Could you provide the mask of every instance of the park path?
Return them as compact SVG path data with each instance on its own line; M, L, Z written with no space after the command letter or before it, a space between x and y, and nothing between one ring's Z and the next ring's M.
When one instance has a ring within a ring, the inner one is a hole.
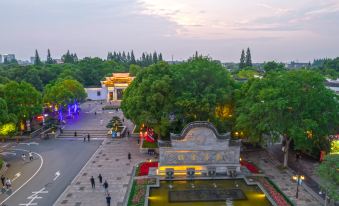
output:
M313 190L308 187L304 184L299 188L299 197L300 198L296 199L296 194L297 184L292 181L292 175L295 175L295 172L289 168L284 170L279 169L281 164L276 158L266 151L265 150L261 151L258 151L241 154L244 159L252 161L256 165L263 171L265 175L269 177L273 182L277 184L284 193L287 196L298 206L316 206L323 205L323 203L314 197L318 195L313 192Z
M101 145L77 176L58 199L54 205L59 206L106 206L106 198L103 187L99 183L98 176L100 173L103 177L103 181L107 180L109 187L109 192L111 196L111 206L118 206L123 205L124 201L130 182L134 165L142 161L147 160L148 156L139 152L139 146L137 143L137 139L133 137L126 137L119 139L113 139L109 138L105 139ZM118 116L125 121L122 123L127 126L128 130L132 132L134 127L133 123L125 118L124 117L122 111L116 111L111 115ZM92 190L90 180L92 175L95 179L96 187ZM128 159L128 154L130 151L132 158L131 162ZM91 109L91 113L95 111Z

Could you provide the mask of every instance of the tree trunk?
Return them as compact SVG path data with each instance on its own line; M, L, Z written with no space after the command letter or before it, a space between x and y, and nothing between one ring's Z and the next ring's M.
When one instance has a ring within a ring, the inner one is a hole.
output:
M290 138L286 137L286 142L284 150L284 158L283 167L286 168L287 168L288 164L288 156L289 148L291 140Z

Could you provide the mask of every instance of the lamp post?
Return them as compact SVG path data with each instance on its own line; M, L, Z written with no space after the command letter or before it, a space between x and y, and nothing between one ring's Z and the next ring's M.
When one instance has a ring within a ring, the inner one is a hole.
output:
M293 176L292 177L292 178L295 182L296 180L297 185L296 198L297 199L298 199L299 189L299 185L301 185L303 180L306 178L302 175L298 174Z

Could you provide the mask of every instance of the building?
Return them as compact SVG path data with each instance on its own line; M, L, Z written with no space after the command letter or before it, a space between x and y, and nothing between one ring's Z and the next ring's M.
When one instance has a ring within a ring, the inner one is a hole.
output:
M13 54L4 54L3 57L3 62L8 61L6 62L10 62L14 60L15 60L15 55Z
M101 81L101 88L85 88L88 97L86 98L89 100L106 100L107 102L112 101L118 101L122 100L123 92L129 85L133 80L134 78L128 73L114 73L109 77L105 77L105 81Z
M240 140L231 140L230 133L223 134L219 134L216 128L209 122L192 122L186 126L180 134L171 134L170 141L159 141L159 162L158 175L166 175L172 171L173 176L180 175L185 175L189 170L193 171L197 175L205 175L211 172L222 175L233 176L240 172Z
M333 91L337 94L339 95L339 79L334 80L328 79L327 78L325 84L327 88L331 89Z

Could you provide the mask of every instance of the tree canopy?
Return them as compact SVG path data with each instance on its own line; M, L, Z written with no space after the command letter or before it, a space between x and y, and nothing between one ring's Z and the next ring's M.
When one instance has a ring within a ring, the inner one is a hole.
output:
M201 57L196 57L184 63L175 65L169 65L163 62L151 66L140 71L137 75L135 79L125 92L122 104L122 108L126 117L132 119L132 121L138 124L144 123L148 126L153 127L159 136L164 137L168 134L170 127L176 131L180 131L188 122L200 120L209 120L215 123L217 127L223 130L229 125L229 113L225 116L223 111L229 111L233 108L232 101L233 89L234 83L231 79L229 73L218 63L209 59Z
M264 79L253 79L244 84L237 96L237 107L236 112L237 116L236 123L236 128L245 132L252 141L261 141L262 134L272 135L277 134L284 136L285 150L286 155L288 151L290 142L293 141L295 148L311 153L318 154L320 150L329 150L329 142L327 136L333 133L338 122L339 107L338 106L338 97L330 90L325 87L323 77L315 72L304 70L295 70L297 71L279 72L268 74Z
M3 94L3 99L7 102L8 112L16 115L19 121L30 120L34 116L41 113L42 109L42 96L40 92L35 89L32 85L24 81L19 83L12 81L4 85Z
M327 155L324 160L318 167L316 170L317 175L319 176L321 181L321 185L326 192L326 196L327 195L332 199L336 201L339 201L339 177L338 173L339 163L339 154L333 154L331 155Z

